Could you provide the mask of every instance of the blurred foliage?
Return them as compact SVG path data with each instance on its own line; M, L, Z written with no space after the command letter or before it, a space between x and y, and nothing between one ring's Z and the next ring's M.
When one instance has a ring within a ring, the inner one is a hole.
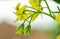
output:
M60 4L60 0L52 0L54 1L59 4Z

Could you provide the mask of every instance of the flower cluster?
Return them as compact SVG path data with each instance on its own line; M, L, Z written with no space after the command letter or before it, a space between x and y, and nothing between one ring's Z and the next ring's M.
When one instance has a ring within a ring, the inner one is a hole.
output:
M32 20L33 21L40 15L36 12L38 11L39 12L41 12L41 7L39 6L39 2L34 0L31 0L29 1L32 7L33 10L33 8L37 11L35 12L30 10L25 9L28 7L25 5L21 6L19 1L19 3L17 3L16 8L15 16L16 15L17 16L16 20L13 21L16 22L19 20L24 21L18 28L16 32L18 34L29 34L31 30L31 25L30 25ZM24 24L26 21L30 22L29 23L26 28L24 28ZM29 19L30 17L30 21L27 20ZM34 3L35 3L35 4L34 5Z
M39 14L44 14L52 18L53 19L60 25L60 9L58 9L59 11L58 12L56 12L57 13L57 15L55 15L55 12L53 12L50 10L50 8L46 0L44 0L47 6L46 8L48 8L49 11L49 14L43 11L43 9L44 7L41 7L40 3L41 4L41 2L42 0L40 1L40 0L37 1L37 0L29 0L29 2L31 6L26 6L26 5L23 5L22 7L19 1L19 3L17 3L17 5L16 5L16 12L15 13L16 16L18 16L16 17L16 20L13 21L16 22L19 20L24 22L18 28L16 32L17 34L23 34L26 35L26 34L30 34L30 31L31 31L31 22L33 22L39 16ZM27 27L24 27L24 24L27 20L28 24ZM35 9L34 10L28 10L27 8ZM57 37L57 39L60 39L60 35ZM36 10L34 11L34 10ZM29 18L30 18L30 19ZM29 20L28 20L29 19Z
M24 12L26 9L26 5L25 5L21 7L20 8L20 4L19 2L16 6L16 13L15 13L17 16L16 20L15 21L15 22L19 20L24 20L28 17L30 13L28 12L29 13Z

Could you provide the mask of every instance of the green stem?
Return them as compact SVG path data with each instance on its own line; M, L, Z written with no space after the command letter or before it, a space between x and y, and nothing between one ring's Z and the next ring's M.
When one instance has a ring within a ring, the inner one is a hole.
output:
M31 17L29 24L31 24L32 16Z
M44 12L42 13L48 16L49 16L55 20L55 19L56 18L51 15Z
M30 22L28 20L25 21Z
M53 12L52 10L52 13L60 13L60 12Z
M44 12L37 12L29 10L26 11L29 11L37 13L41 13L46 15L49 16L55 20L55 17L51 15ZM33 13L33 15L34 15L34 14Z
M60 10L58 6L57 7L60 13Z
M49 10L51 16L51 11L48 4L46 0L44 0L46 4L48 9L49 9Z
M34 13L39 13L39 12L36 11L31 11L31 10L25 10L25 13L26 11L34 12ZM40 13L41 13L41 12Z
M26 18L24 22L29 18L35 14L34 12L33 14Z
M53 17L53 19L55 19L55 14L51 12L50 8L50 9L48 4L46 0L44 0L47 6L47 7L49 9L49 13L51 14L48 16ZM52 14L54 15L52 16ZM54 17L53 17L54 16Z

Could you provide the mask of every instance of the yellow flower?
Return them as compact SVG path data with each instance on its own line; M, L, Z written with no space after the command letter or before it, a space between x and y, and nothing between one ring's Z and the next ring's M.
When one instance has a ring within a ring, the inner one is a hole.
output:
M21 15L18 15L15 21L13 22L15 22L19 20L24 20L31 14L29 13L25 13Z
M19 8L19 13L22 14L23 14L23 13L26 9L26 5L23 6Z
M36 10L41 12L42 11L40 5L39 7L40 3L39 2L34 0L30 0L30 3L35 10L36 8Z
M40 15L36 13L36 14L33 15L32 20L33 21Z
M16 6L16 8L19 8L17 9L16 9L16 13L17 17L15 21L15 22L19 20L24 20L28 17L29 13L23 13L26 9L26 5L25 5L21 7L20 8L20 4L19 2Z
M34 0L30 0L30 5L31 3L32 7L38 11L42 12L40 5L39 7L40 3L39 2ZM39 14L37 14L37 13L33 15L32 20L33 21L37 18Z
M16 10L16 15L21 15L26 9L26 5L23 6L18 8L20 9L18 10Z
M20 2L18 2L16 6L16 10L19 10L20 4Z
M23 13L26 9L26 5L25 5L21 7L20 6L19 2L16 6L17 7L19 8L17 10L16 8L16 13L17 17L15 21L15 22L19 20L24 20L34 12L30 13L32 12L25 13L27 12ZM40 10L39 7L40 9L39 4L39 3L33 0L30 0L34 2L31 2L31 3L34 9L35 8L36 10ZM39 14L37 14L37 13L33 15L32 20L33 21L37 18ZM34 3L35 3L35 4L34 5Z
M22 6L20 6L20 1L18 4L17 2L16 9L16 14L17 16L23 13L26 9L26 5Z
M20 15L19 9L18 11L17 9L15 14L18 15L16 16Z
M57 39L60 39L60 35L59 36L58 34Z
M29 16L30 16L30 13L27 13L23 15L24 20L25 19Z
M58 13L55 19L56 19L57 23L60 23L60 13Z

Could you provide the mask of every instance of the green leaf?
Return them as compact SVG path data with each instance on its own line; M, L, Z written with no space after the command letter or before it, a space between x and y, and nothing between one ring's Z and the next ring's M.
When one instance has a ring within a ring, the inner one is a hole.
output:
M59 4L60 4L60 0L52 0L54 1Z
M23 34L24 32L23 33L24 29L24 24L25 23L21 24L18 28L16 32L16 34Z
M31 28L30 23L24 30L24 35L29 35L31 30Z

